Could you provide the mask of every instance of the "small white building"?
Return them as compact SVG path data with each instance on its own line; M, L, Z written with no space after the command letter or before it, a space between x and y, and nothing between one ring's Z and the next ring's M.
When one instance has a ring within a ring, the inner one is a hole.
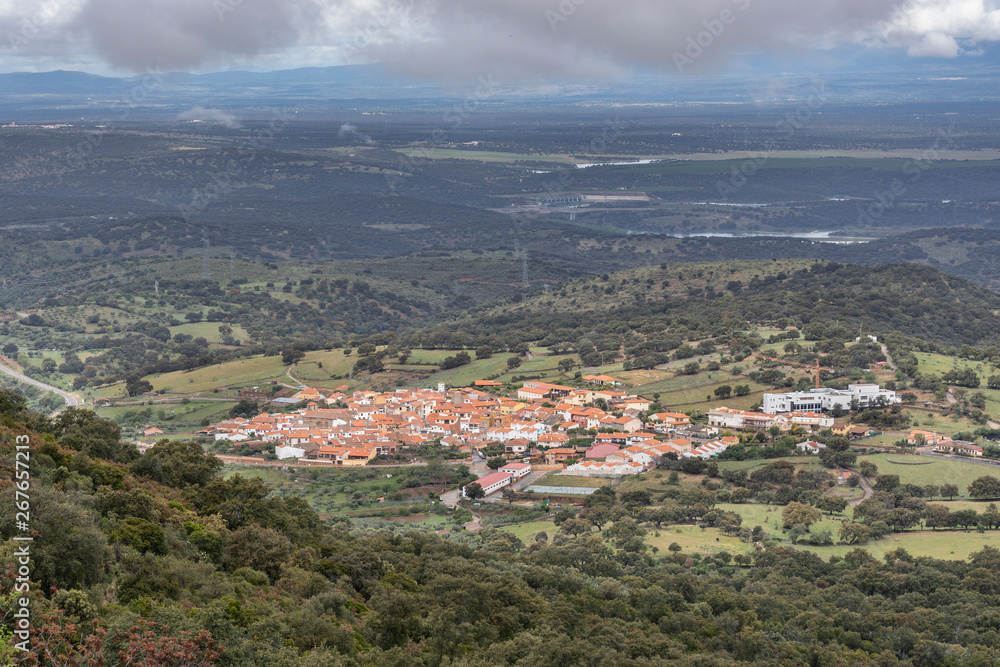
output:
M275 447L275 453L278 459L297 458L295 459L304 458L306 454L306 450L301 448L290 445L279 445Z
M826 448L825 444L809 440L796 443L796 447L801 451L807 454L818 454L821 450Z
M508 474L514 477L515 481L518 480L531 473L531 465L528 463L508 463L499 468L499 472Z
M495 492L512 483L514 476L508 473L497 471L483 477L477 481L483 489L486 495L488 496ZM462 496L467 497L466 493L467 485L462 490Z

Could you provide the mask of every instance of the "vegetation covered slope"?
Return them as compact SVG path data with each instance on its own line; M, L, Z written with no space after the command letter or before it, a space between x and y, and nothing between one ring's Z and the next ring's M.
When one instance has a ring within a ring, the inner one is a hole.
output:
M1000 296L968 281L944 274L931 267L908 264L865 266L820 262L812 263L769 262L676 266L665 265L574 281L551 293L489 309L486 313L458 323L460 328L472 332L545 331L550 339L597 327L652 332L683 328L684 332L698 331L704 335L720 335L732 327L788 319L803 327L835 327L886 333L895 331L947 345L996 343L1000 321Z
M642 667L657 665L989 665L1000 660L993 609L1000 601L1000 552L987 546L959 563L913 557L900 550L879 562L860 549L827 561L809 553L777 547L734 562L727 553L706 557L680 552L657 556L628 542L617 548L594 535L540 539L528 546L504 530L484 529L480 534L422 535L399 530L362 534L345 522L325 526L301 500L277 498L258 480L217 477L213 461L186 443L160 444L142 456L117 442L115 428L74 409L55 422L26 412L15 396L2 393L0 407L4 502L13 503L13 441L18 434L30 438L32 461L33 650L21 664L46 665L126 664L197 665L617 665ZM0 523L5 561L10 562L16 528L7 513ZM0 590L8 610L13 575L9 569ZM13 624L9 613L2 620L5 631ZM8 633L0 649L10 655Z

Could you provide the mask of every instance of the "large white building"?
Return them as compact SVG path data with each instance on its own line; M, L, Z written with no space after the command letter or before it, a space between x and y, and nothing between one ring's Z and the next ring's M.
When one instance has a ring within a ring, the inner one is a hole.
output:
M832 410L837 404L845 411L850 410L852 400L857 399L859 406L865 408L875 404L879 397L883 397L885 404L900 403L895 391L882 389L878 384L852 384L845 390L822 388L801 392L790 392L779 394L771 394L767 393L763 394L762 413L775 414L797 411L808 411L815 412Z

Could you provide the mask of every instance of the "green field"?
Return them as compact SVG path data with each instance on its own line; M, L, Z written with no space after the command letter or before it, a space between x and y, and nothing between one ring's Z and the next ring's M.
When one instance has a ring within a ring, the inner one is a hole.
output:
M219 331L220 322L195 322L169 327L172 336L180 333L190 335L194 338L203 337L210 343L221 343L221 335ZM237 339L246 340L248 335L241 325L237 324L229 324L233 331L232 336Z
M901 548L918 557L924 556L947 560L965 560L970 553L981 550L986 544L1000 549L1000 533L992 530L980 535L975 529L970 531L919 531L890 534L880 540L867 543L861 547L880 560L888 552ZM814 552L825 559L833 555L842 556L856 547L851 545L840 545L820 547L800 545L799 548Z
M532 486L551 486L556 487L560 486L592 488L598 488L606 486L610 483L610 479L567 475L562 475L550 473L532 484Z
M274 380L291 382L285 375L287 367L282 364L280 356L260 356L228 362L223 364L187 371L182 371L150 376L146 378L152 383L155 391L162 393L191 394L209 391L226 386L243 386L261 384Z
M723 551L727 551L731 553L750 553L754 552L754 547L736 537L723 534L721 530L714 528L701 529L696 526L682 525L665 526L658 531L651 529L645 538L645 542L659 550L659 555L669 554L668 547L675 542L681 546L684 553L717 553Z
M117 420L127 412L134 411L142 412L147 407L151 409L151 416L138 426L149 424L157 426L166 432L175 431L183 431L190 432L198 429L202 420L206 418L215 421L224 418L234 403L215 401L204 401L192 400L189 404L174 403L156 404L152 406L129 406L101 407L96 409L97 414L105 419ZM161 410L165 413L166 419L161 420L158 416Z
M965 494L969 483L984 475L1000 476L1000 467L989 466L963 461L922 457L921 460L929 460L933 462L927 465L907 465L890 463L888 459L905 460L906 456L878 454L859 458L872 462L878 467L879 473L899 475L901 482L922 485L932 484L939 485L949 483L957 485L961 494Z
M715 507L720 510L734 512L740 515L743 519L742 527L752 528L759 525L771 536L780 539L785 539L786 532L782 525L782 516L783 506L776 505L718 503ZM852 514L849 507L846 514L836 514L832 516L824 513L821 520L810 527L810 532L814 533L820 530L829 529L836 541L841 522Z
M532 522L522 523L503 527L502 530L512 533L522 540L526 544L534 541L538 532L545 532L550 541L554 535L559 534L559 530L552 521L534 521Z

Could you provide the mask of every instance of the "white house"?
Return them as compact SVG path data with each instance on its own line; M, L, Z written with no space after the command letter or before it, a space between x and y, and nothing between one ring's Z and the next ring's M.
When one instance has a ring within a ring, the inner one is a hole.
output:
M477 480L487 496L512 483L514 476L505 472L497 471L483 477ZM467 497L466 493L467 485L462 490L463 496Z
M531 465L528 463L519 463L508 463L499 468L499 472L508 474L514 477L516 481L531 473Z
M289 445L285 446L280 445L275 447L275 454L279 459L296 458L304 458L306 454L306 450L301 448Z

